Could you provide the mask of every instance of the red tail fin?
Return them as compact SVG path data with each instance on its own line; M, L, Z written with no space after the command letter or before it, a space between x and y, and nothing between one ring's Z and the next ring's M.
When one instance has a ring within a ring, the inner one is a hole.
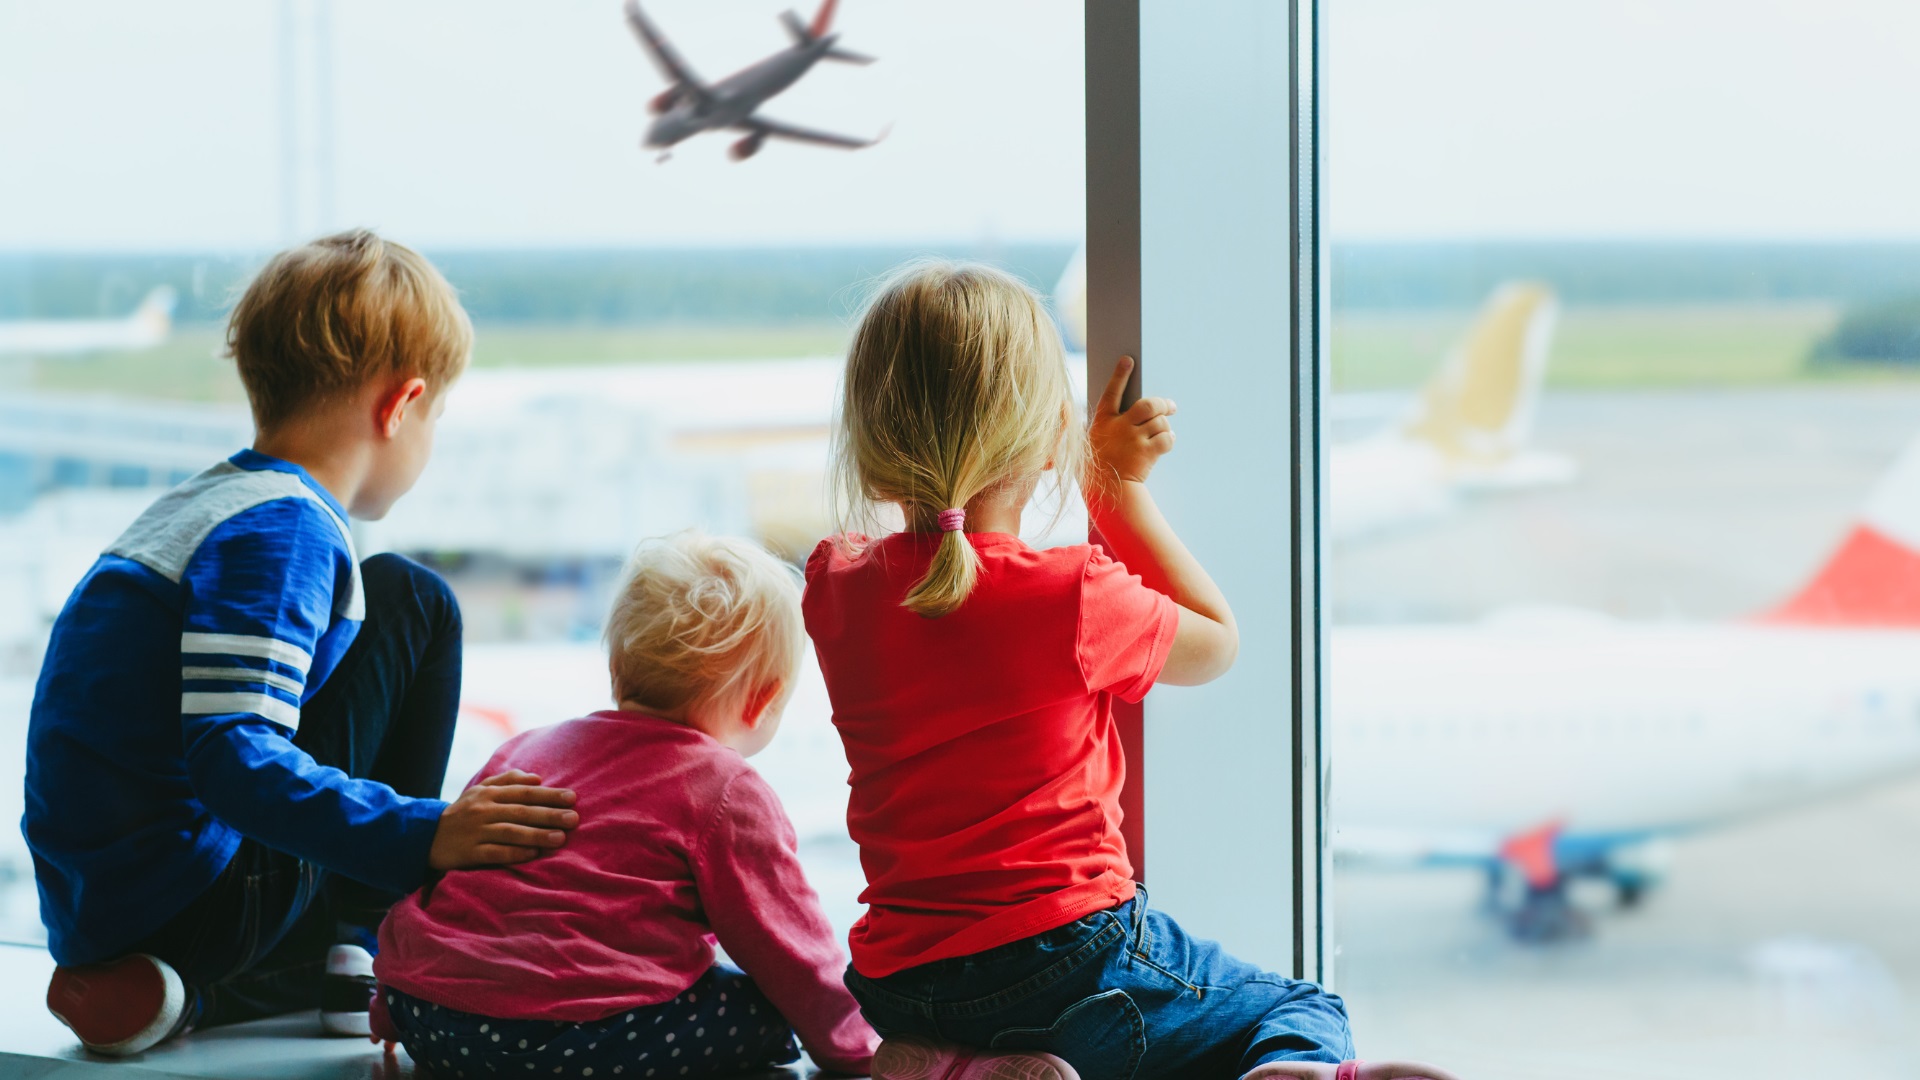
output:
M1519 870L1528 884L1536 888L1547 888L1559 881L1559 870L1554 852L1554 845L1564 826L1562 822L1556 820L1510 838L1503 843L1500 849L1500 856Z
M824 0L808 30L810 37L817 39L827 34L830 30L832 21L837 4L837 0Z
M1811 581L1783 605L1761 616L1761 622L1809 625L1865 627L1920 627L1920 442L1914 443L1881 480L1869 500L1861 520Z
M1785 603L1762 617L1762 622L1861 627L1920 627L1920 554L1869 525L1856 526L1812 581Z

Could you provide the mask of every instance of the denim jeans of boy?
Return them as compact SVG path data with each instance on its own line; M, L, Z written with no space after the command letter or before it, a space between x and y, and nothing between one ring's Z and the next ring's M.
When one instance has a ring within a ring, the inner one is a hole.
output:
M394 554L369 557L361 566L368 613L357 636L328 681L305 703L293 742L319 762L358 777L380 780L406 796L439 797L457 715L461 677L461 618L447 582L428 569ZM319 1006L326 954L333 944L368 937L398 897L334 873L248 838L212 885L162 928L126 951L154 954L176 969L189 991L188 1025L203 1028Z
M918 1035L984 1049L1048 1051L1069 1061L1086 1080L1229 1080L1268 1062L1338 1062L1354 1056L1343 1001L1311 983L1291 980L1234 959L1213 942L1189 936L1167 915L1149 908L1144 886L1132 901L1036 936L969 956L937 961L875 980L850 969L845 979L867 1019L883 1037Z

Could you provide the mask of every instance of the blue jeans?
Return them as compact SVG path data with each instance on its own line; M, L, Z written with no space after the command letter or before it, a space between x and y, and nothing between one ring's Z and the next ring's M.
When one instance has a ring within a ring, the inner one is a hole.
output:
M697 1079L755 1074L796 1061L801 1054L789 1024L746 974L727 965L715 965L686 991L665 1003L622 1010L599 1020L581 1023L493 1018L441 1006L385 986L379 988L410 1057L440 1078L492 1076L651 1077Z
M407 796L439 797L447 765L461 691L462 627L458 604L446 581L431 570L395 554L379 554L361 563L367 611L360 631L330 678L304 706L293 743L321 763L383 782ZM247 838L213 884L167 924L126 951L154 954L175 968L188 989L189 1005L183 1023L201 1029L321 1005L325 958L333 943L366 942L397 897Z
M1188 936L1170 917L1149 908L1144 886L1134 900L1033 937L968 956L938 961L873 980L849 968L845 979L868 1021L885 1037L917 1035L979 1048L1046 1051L1066 1059L1088 1080L1230 1079L1269 1062L1339 1062L1354 1056L1343 1001L1310 983L1284 978L1232 958L1213 942Z

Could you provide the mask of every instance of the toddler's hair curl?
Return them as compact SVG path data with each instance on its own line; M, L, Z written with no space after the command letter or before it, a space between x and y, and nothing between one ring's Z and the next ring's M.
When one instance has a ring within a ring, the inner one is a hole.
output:
M755 543L690 530L641 542L624 570L605 633L616 700L663 711L677 711L691 706L742 707L748 694L774 683L791 686L802 659L805 641L797 572Z

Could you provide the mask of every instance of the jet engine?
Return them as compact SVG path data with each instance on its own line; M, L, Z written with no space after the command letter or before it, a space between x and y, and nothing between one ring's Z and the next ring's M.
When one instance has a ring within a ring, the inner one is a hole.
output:
M729 149L729 155L731 159L737 162L746 160L758 152L764 144L766 136L763 132L755 132L744 137L733 143Z
M680 87L670 87L651 99L648 104L648 111L654 115L661 115L671 109L680 99Z

